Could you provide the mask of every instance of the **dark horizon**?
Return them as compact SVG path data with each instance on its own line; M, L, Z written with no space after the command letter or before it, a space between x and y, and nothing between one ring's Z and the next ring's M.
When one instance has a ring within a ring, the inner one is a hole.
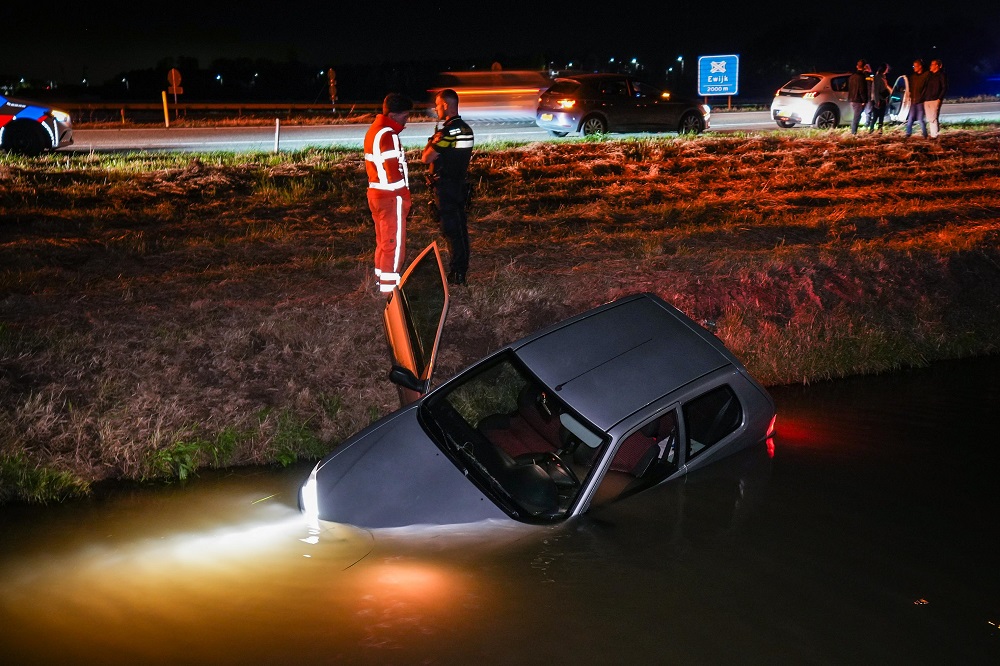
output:
M436 62L454 69L483 68L498 60L505 68L539 68L554 62L635 58L660 74L680 55L689 67L702 55L735 53L746 59L748 89L777 87L792 69L849 69L860 56L874 63L889 62L897 73L907 72L910 59L940 57L955 82L970 89L1000 72L1000 37L993 28L1000 22L1000 3L976 0L935 12L909 5L909 11L882 12L872 16L867 4L826 16L827 9L790 9L777 16L773 5L720 0L686 18L677 6L664 6L627 16L609 16L608 4L582 0L568 17L551 17L534 3L512 0L497 8L441 1L427 8L406 7L374 15L365 6L303 2L289 12L255 0L242 3L238 10L216 0L203 0L196 11L175 8L153 19L135 12L132 5L116 0L96 7L62 6L55 17L40 18L34 7L10 6L4 59L0 62L0 79L51 81L60 85L102 85L130 72L155 69L166 61L185 59L209 70L215 62L243 60L301 64L316 68L360 69L404 63Z

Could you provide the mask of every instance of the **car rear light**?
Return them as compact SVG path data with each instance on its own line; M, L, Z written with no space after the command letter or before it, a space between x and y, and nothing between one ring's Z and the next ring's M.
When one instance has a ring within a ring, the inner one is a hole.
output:
M661 94L661 98L668 100L670 99L671 93L667 91L663 91Z
M573 108L576 104L576 100L572 99L562 99L557 101L557 105L560 109L569 110Z
M810 93L805 93L803 96L804 99L812 99L816 97L818 93L816 92L808 92Z

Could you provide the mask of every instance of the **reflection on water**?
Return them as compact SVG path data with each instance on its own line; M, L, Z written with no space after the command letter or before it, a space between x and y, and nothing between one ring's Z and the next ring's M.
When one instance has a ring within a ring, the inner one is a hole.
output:
M991 528L1000 500L994 478L1000 456L992 423L1000 397L995 380L1000 362L991 360L940 365L931 370L773 391L778 404L778 434L773 459L764 445L723 461L682 482L661 486L557 528L504 524L368 531L324 523L313 530L295 509L297 488L309 468L203 476L184 487L119 489L99 499L58 507L8 507L0 512L0 663L289 663L309 659L329 663L547 663L555 661L677 663L996 663L1000 655L1000 587Z

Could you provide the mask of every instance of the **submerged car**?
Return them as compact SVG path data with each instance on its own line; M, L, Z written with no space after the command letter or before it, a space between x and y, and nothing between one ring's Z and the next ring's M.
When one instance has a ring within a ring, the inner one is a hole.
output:
M790 128L796 125L812 125L819 129L832 129L843 123L850 123L853 118L853 110L848 99L848 83L851 73L811 72L798 75L779 88L776 92L770 108L772 117L779 127Z
M0 95L0 149L18 154L37 155L44 151L67 146L73 144L71 119L68 113L31 102L10 98Z
M316 465L301 490L300 507L312 518L370 528L426 524L460 524L494 519L551 524L683 475L764 440L774 431L775 406L768 393L716 337L657 296L646 293L624 297L513 342L427 393L448 304L447 284L437 247L432 244L411 265L385 307L385 325L395 364L389 376L400 388L403 407L354 435Z
M696 100L684 98L659 89L629 76L618 74L582 74L576 76L559 78L539 97L536 113L536 125L556 136L565 136L572 132L588 135L616 132L657 132L700 133L710 126L710 108Z

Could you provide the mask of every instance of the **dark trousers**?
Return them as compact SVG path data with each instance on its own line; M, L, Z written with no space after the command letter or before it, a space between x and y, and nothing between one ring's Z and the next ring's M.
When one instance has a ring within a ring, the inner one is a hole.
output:
M868 127L868 131L874 131L877 122L880 132L883 128L884 119L887 108L887 104L883 103L880 107L873 104L870 111L870 115Z
M436 184L436 202L442 233L446 238L449 244L450 254L449 272L464 274L468 272L469 256L469 244L466 207L467 199L467 186L464 181L447 179L441 179Z

